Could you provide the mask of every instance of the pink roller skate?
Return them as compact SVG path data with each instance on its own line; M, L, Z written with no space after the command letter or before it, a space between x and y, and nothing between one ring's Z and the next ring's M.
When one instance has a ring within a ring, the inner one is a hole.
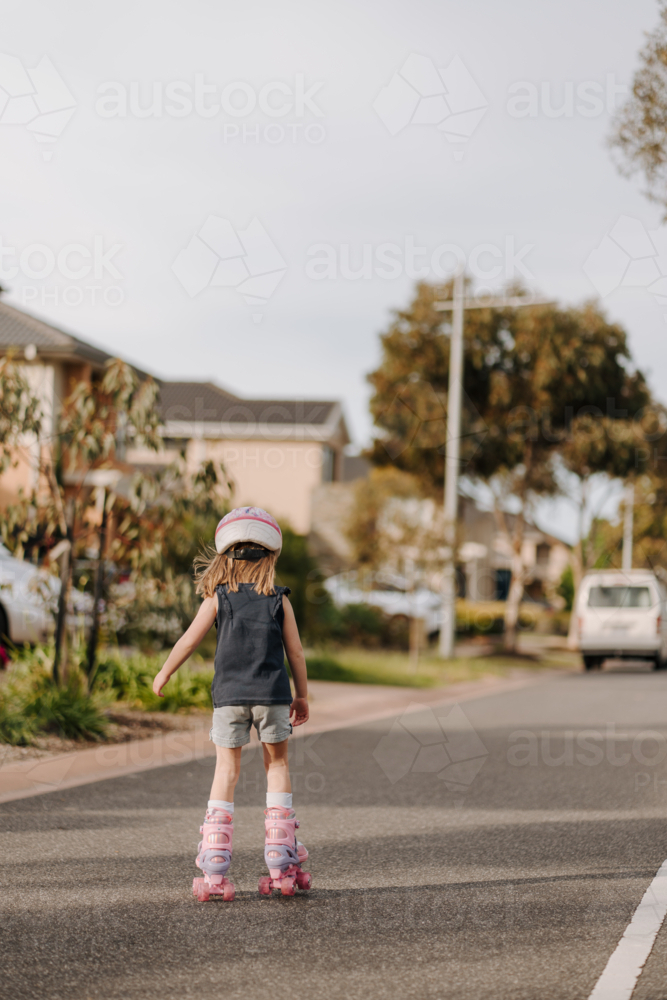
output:
M194 877L192 891L199 901L208 901L211 895L221 895L225 901L232 901L235 896L235 888L232 882L225 877L231 862L233 826L232 817L224 810L217 808L207 810L204 823L200 828L203 838L199 845L199 851L195 864L204 872L204 877Z
M283 895L290 896L294 895L296 887L306 890L310 888L312 881L310 873L302 871L302 865L308 857L308 852L304 845L297 841L294 830L300 826L292 809L272 806L265 810L265 825L266 829L265 848L265 861L269 870L269 876L262 877L259 882L259 892L263 895L271 895L273 889L280 889Z

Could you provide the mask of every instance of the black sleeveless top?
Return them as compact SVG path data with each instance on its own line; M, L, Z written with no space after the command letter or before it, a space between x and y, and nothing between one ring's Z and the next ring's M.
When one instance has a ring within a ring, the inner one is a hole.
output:
M257 593L253 584L241 584L237 593L229 591L226 585L216 587L218 602L215 671L211 689L214 708L230 705L256 705L291 704L292 696L288 675L285 667L282 630L284 620L283 597L291 592L288 587L276 587L273 595L266 596Z

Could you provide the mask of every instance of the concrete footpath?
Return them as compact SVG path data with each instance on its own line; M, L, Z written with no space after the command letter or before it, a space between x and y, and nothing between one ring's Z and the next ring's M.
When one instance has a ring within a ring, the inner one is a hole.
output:
M144 739L115 744L102 744L96 747L33 760L17 762L0 767L0 803L174 764L215 755L215 748L209 739L209 724L207 720L200 728L174 731ZM443 688L425 689L317 681L309 682L310 716L308 723L295 729L294 736L301 737L373 721L394 715L408 708L453 703L523 687L546 677L551 671L535 671L518 668L507 679L490 676L473 682L453 684Z

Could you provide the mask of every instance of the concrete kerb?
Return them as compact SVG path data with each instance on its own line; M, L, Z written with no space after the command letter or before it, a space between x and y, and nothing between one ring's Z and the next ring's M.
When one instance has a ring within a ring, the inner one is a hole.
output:
M209 739L209 725L191 730L181 730L118 744L109 744L47 758L18 762L0 767L0 804L7 802L152 769L182 763L215 755L215 748ZM394 716L407 710L416 711L426 706L435 707L507 692L562 674L552 670L506 679L490 677L468 683L454 684L446 689L382 688L378 686L337 684L330 682L313 682L315 698L309 723L295 730L294 738L306 737L323 732L356 726Z

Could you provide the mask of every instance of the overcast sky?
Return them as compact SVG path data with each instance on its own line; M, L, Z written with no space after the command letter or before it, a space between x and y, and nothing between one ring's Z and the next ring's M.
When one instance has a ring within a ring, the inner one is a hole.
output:
M661 250L660 211L641 195L641 181L619 177L605 146L610 112L631 80L644 34L658 19L655 0L563 0L544 2L481 0L363 0L246 2L118 0L111 6L81 2L4 2L0 67L1 221L3 283L9 300L166 378L211 379L243 395L341 398L355 443L365 445L371 433L365 375L379 360L378 334L387 326L391 309L408 303L417 268L436 278L454 264L446 245L458 247L477 272L477 284L497 288L506 275L522 278L535 292L573 304L601 292L609 315L627 327L634 356L658 396L667 402L667 302L648 289L662 265Z

